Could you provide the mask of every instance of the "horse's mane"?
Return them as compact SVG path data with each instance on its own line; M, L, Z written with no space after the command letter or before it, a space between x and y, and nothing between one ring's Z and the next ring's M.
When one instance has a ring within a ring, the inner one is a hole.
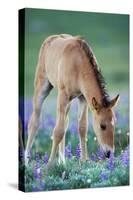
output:
M102 104L105 108L106 107L109 105L110 99L109 101L109 97L106 87L106 83L101 71L98 66L97 61L91 48L86 41L79 36L75 38L77 38L77 41L79 41L89 60L89 61L91 64L94 71L95 76L99 87L102 95L103 97Z

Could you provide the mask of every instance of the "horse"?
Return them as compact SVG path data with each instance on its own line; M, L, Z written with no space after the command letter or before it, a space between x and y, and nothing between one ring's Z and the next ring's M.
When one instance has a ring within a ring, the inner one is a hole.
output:
M57 109L56 124L54 128L52 137L53 137L51 152L48 163L48 166L52 166L55 160L57 151L59 151L59 161L65 163L65 137L68 124L68 114L72 100L78 98L80 106L78 121L78 128L81 152L81 162L88 160L87 143L88 121L88 110L92 111L93 121L93 126L98 142L105 154L105 156L109 158L114 149L115 116L113 109L118 103L120 96L119 94L111 100L107 92L105 81L97 62L96 58L89 44L85 40L85 39L79 36L73 36L68 34L50 35L42 44L39 54L35 77L34 86L33 107L33 111L28 126L28 137L25 154L26 161L24 162L28 163L28 153L31 148L39 126L39 120L43 102L49 94L52 89L56 88L58 92L57 99Z

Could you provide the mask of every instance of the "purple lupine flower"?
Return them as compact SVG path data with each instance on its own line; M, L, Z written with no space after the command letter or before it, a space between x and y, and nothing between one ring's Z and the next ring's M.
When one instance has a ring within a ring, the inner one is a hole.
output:
M38 152L36 152L35 155L36 164L35 168L38 169L40 168L40 156Z
M34 168L34 177L36 180L40 180L42 176L41 168L40 167L39 163L36 163L35 167Z
M97 158L96 154L92 153L90 157L92 161L96 161L97 159Z
M123 165L124 166L126 167L129 166L129 146L128 146L123 153L122 153L120 158L121 162Z
M35 153L35 158L36 162L39 162L40 160L40 156L38 152Z
M76 158L79 159L80 159L81 153L80 145L78 144L76 148Z
M65 148L65 157L69 159L73 158L72 157L72 147L70 142Z
M105 158L105 154L102 148L99 148L97 152L97 156L99 160L104 160Z
M39 189L38 186L37 186L33 184L32 187L32 192L36 192L40 190Z
M44 156L44 160L43 158L44 161L44 164L47 165L49 157L47 152L45 152Z
M39 184L35 185L34 183L32 186L32 190L33 192L42 191L45 189L45 183L42 181L40 181Z
M35 153L35 157L36 163L34 169L34 175L35 179L40 180L42 176L42 174L40 164L40 156L38 152Z
M108 179L108 175L104 172L102 171L99 176L100 180L103 181L107 180Z
M114 159L114 154L112 153L111 152L110 157L107 162L107 167L111 172L113 170L115 166Z
M45 188L45 182L41 181L40 182L40 186L39 186L41 190L44 190Z

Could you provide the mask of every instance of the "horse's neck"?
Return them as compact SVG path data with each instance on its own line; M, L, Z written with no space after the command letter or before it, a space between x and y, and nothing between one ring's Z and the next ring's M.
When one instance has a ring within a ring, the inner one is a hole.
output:
M99 104L103 103L102 102L102 98L103 99L101 91L95 76L92 70L91 73L87 73L89 72L87 71L84 73L83 73L81 77L82 77L82 81L81 79L82 85L82 89L81 89L84 96L85 96L86 100L90 106L91 108L92 106L92 99L94 96Z

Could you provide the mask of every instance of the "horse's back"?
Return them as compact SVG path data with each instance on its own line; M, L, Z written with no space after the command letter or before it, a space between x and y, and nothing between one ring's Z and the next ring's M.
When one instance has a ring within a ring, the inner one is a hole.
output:
M52 85L56 87L57 85L57 83L66 82L62 85L67 85L67 83L70 83L70 80L76 81L77 77L76 68L75 69L76 62L79 62L80 57L79 52L79 48L80 46L78 42L78 37L74 37L70 35L64 34L60 34L62 35L54 35L47 38L44 43L45 45L45 65L46 71L48 78Z

